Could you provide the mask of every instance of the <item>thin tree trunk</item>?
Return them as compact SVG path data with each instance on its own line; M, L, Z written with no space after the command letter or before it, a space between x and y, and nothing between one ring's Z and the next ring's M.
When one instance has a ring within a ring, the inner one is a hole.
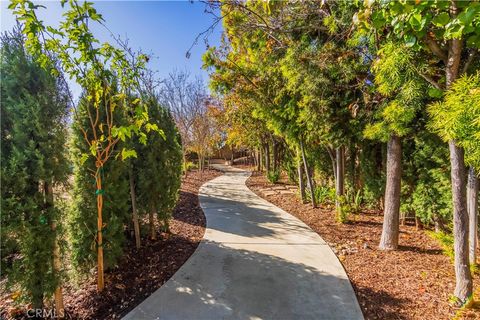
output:
M308 166L304 148L303 141L300 141L300 145L303 162L308 184L310 191L312 202L313 209L317 207L316 199L315 198L314 187L312 179L312 177L308 168Z
M327 153L328 153L331 160L333 174L334 176L334 180L336 184L337 178L337 168L335 156L333 150L329 147L327 147Z
M467 206L469 218L469 258L470 264L477 264L476 255L478 241L478 206L479 180L476 175L475 170L471 167L469 170L468 178L467 191Z
M451 174L453 206L453 220L454 224L453 228L455 257L454 261L456 278L456 285L454 295L458 298L460 303L463 304L472 296L473 286L469 265L468 230L469 232L466 193L466 171L464 159L464 150L456 145L456 141L450 139L449 144L451 168ZM446 65L446 87L448 90L458 77L464 39L453 38L448 42L448 57ZM458 10L456 1L450 1L450 16L453 18L457 16Z
M151 240L155 240L157 239L156 234L155 225L154 221L156 213L156 209L154 205L151 205L151 208L149 214L149 222L150 236Z
M60 250L57 237L57 225L56 221L53 221L51 226L53 234L55 234L55 241L53 251L53 269L55 274L58 275L61 269ZM56 315L59 318L64 318L64 306L62 289L60 281L54 292L54 300ZM46 182L45 185L45 193L46 203L48 208L53 208L54 204L53 189L52 183Z
M472 295L472 279L469 267L468 244L468 216L466 204L466 170L464 160L464 152L462 148L457 146L455 141L451 140L449 143L451 168L452 193L454 210L453 215L453 223L454 245L455 257L454 261L456 278L456 286L454 294L459 299L462 304L466 302L468 298Z
M99 167L96 176L97 198L97 270L97 291L102 292L104 288L104 270L103 247L103 240L102 236L103 222L102 213L103 215L103 197L102 180L101 176L100 171L102 167Z
M272 145L272 153L273 171L276 172L277 170L277 155L278 151L277 144L275 140L273 140Z
M338 213L341 209L341 205L340 198L344 196L344 190L345 168L344 153L345 151L344 146L339 146L341 147L336 148L336 199L336 208Z
M63 297L62 288L60 284L58 284L54 292L54 301L56 313L57 318L64 318L65 314L64 304ZM61 268L60 252L60 248L57 241L55 243L53 255L53 266L56 273L59 273ZM52 232L56 232L56 230L57 226L55 222L52 225Z
M184 173L184 177L188 176L187 175L187 162L186 155L183 145L182 147L182 151L183 163Z
M135 238L136 248L139 249L141 245L140 238L140 231L138 218L137 207L136 199L135 184L132 164L130 164L129 169L129 176L130 190L132 209L132 219L134 227L134 234Z
M257 151L257 171L259 171L260 173L261 169L261 150L260 147Z
M269 171L270 173L270 150L269 145L267 142L265 145L265 164L267 174Z
M299 154L297 166L298 178L299 187L300 191L301 199L303 203L306 201L306 197L304 180L304 176L302 166L302 161L300 156Z
M400 137L392 134L388 142L387 155L387 177L385 195L384 218L382 234L379 248L383 250L394 250L398 248L399 232L399 219L400 201L401 185L402 163L402 150Z

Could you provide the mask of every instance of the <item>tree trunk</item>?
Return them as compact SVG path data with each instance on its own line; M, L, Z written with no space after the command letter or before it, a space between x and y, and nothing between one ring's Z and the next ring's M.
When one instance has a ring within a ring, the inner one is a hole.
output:
M54 294L54 301L57 318L64 318L65 314L62 289L60 282L55 289ZM53 253L53 266L55 273L59 273L61 269L60 248L56 240ZM52 225L52 232L56 232L57 226L55 222Z
M103 211L103 196L102 181L100 171L103 167L99 167L97 171L96 178L96 183L97 191L96 189L97 197L97 270L97 291L102 292L104 288L104 278L103 239L102 237L103 221L102 215Z
M313 209L317 207L314 190L313 180L309 170L308 167L307 161L304 148L303 141L300 141L300 145L303 162L308 184L310 191L312 202Z
M257 171L259 171L260 173L261 169L261 152L260 147L258 151L257 149Z
M59 274L61 269L60 250L57 237L57 225L56 221L53 221L51 227L52 231L55 235L55 241L53 251L53 259L52 263L54 272L57 276ZM59 318L64 318L64 306L62 289L60 281L54 292L54 300L56 315ZM53 189L52 183L45 182L45 196L47 208L53 208L54 204Z
M136 198L135 185L133 169L133 165L131 164L130 163L129 172L129 176L130 190L132 209L132 219L134 227L134 232L136 248L139 249L141 244L140 241L140 231L138 218L137 207Z
M273 171L276 172L277 170L277 161L278 151L277 144L275 140L273 140L272 145L272 153Z
M332 149L330 147L326 147L327 151L331 160L333 173L334 177L334 180L336 183L337 179L337 168L335 156Z
M156 234L155 225L154 221L156 213L156 209L154 205L151 205L151 208L149 214L149 222L150 236L151 240L155 240L157 239Z
M299 157L297 166L298 176L298 180L300 193L302 202L305 203L306 199L305 186L304 182L304 178L302 166L302 161L300 157Z
M453 213L453 223L454 245L455 257L454 261L456 278L456 286L454 294L459 299L462 304L466 302L468 298L472 295L472 279L469 267L468 252L468 216L466 204L466 170L464 160L464 152L462 148L457 146L455 141L451 140L449 144L451 168L452 195L454 212Z
M344 196L344 182L345 174L344 176L345 169L344 146L339 146L341 147L336 148L336 208L337 212L340 212L341 208L341 204L340 197Z
M388 142L387 153L387 177L385 195L384 218L382 234L379 248L383 250L394 250L398 248L399 232L399 217L400 203L401 185L402 163L402 149L400 137L392 134Z
M443 231L445 229L442 221L440 216L436 213L434 213L433 216L434 225L434 229L436 233Z
M468 178L467 191L467 207L469 218L469 260L470 264L476 264L476 254L478 242L478 206L479 180L476 175L475 170L471 167L469 170Z
M183 145L182 147L182 151L183 163L184 173L184 177L188 176L187 175L187 162L186 155Z
M450 139L449 144L451 168L451 174L453 206L453 220L454 224L453 228L454 240L456 285L454 295L458 298L460 303L463 304L472 296L473 286L472 279L469 267L468 233L469 229L468 224L468 217L466 195L466 171L464 159L464 152L462 148L457 146L456 141ZM462 51L463 47L463 39L450 39L448 47L448 57L446 65L446 87L448 90L458 77ZM455 18L459 12L455 1L451 1L450 6L450 15Z
M269 171L270 173L270 150L269 145L267 142L265 145L265 164L267 174Z

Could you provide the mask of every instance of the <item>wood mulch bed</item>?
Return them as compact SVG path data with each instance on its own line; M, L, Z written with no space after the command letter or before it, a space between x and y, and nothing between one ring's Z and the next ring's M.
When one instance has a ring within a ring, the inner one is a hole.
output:
M399 251L382 251L377 248L381 234L383 217L379 211L364 211L360 214L351 216L348 223L341 224L336 221L333 207L324 207L313 209L310 204L303 204L296 194L270 189L273 185L262 175L254 172L247 182L248 187L255 193L300 219L323 237L339 257L352 283L362 310L366 319L451 319L452 317L469 319L480 318L479 309L465 311L460 314L448 301L455 288L454 268L450 258L443 254L441 246L423 230L416 230L414 225L401 225L400 246ZM474 286L478 288L480 284L476 276ZM287 184L284 180L281 184Z
M196 249L204 234L205 228L205 218L198 200L198 189L206 182L222 174L221 172L214 170L206 170L202 173L192 170L182 182L179 200L173 212L173 218L170 222L171 234L159 234L156 241L142 239L142 246L140 250L136 250L133 241L128 243L125 254L116 267L105 274L105 290L100 295L96 291L96 276L92 275L91 280L82 284L79 289L69 285L64 288L64 296L67 318L72 319L118 319L125 315L161 286L180 268ZM16 309L12 304L12 300L4 296L0 298L1 319L11 319L8 310L12 311Z

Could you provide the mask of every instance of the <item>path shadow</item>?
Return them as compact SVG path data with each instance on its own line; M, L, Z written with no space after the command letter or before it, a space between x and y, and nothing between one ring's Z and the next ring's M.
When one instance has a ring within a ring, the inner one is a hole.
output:
M199 194L199 200L207 220L207 227L219 231L226 233L235 234L244 237L261 237L266 238L288 233L295 234L301 234L307 232L312 232L310 228L293 216L282 214L282 210L256 195L245 186L240 190L231 190L231 184L224 184L216 183L208 195L204 193Z
M362 309L364 316L368 319L378 319L405 320L409 318L404 315L399 313L400 310L405 309L411 300L394 297L386 292L381 290L374 290L368 287L355 287L355 291L359 297L362 297L362 300L378 301L376 303L370 304L368 309Z
M441 255L443 254L443 250L441 249L430 249L413 246L399 245L398 250L401 251L405 251L414 252L422 254L435 255Z
M349 280L345 277L338 277L322 271L317 268L266 253L236 248L212 241L204 241L186 264L160 289L153 294L124 319L193 319L197 320L208 319L354 319L363 318Z

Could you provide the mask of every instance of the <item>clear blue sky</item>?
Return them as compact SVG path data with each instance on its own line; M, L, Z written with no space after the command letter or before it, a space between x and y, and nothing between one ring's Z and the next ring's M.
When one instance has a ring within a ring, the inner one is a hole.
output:
M201 57L207 48L201 38L198 43L191 51L191 57L187 60L186 53L199 33L205 30L213 23L214 19L212 15L204 12L205 4L199 2L181 1L94 1L97 11L102 14L108 27L114 34L124 38L128 38L130 46L134 49L140 49L147 53L153 53L154 58L150 62L149 68L158 71L159 78L163 78L174 69L187 69L193 76L198 75L202 77L207 81L207 73L201 69L202 64ZM42 10L40 17L47 25L56 25L61 18L62 10L59 2L47 1L37 1L48 8ZM9 1L0 0L0 4L2 32L11 29L16 23L11 11L7 9ZM112 41L107 31L101 26L93 26L96 36L102 41ZM219 44L222 30L219 24L214 32L209 37L209 44L213 46ZM71 84L72 90L77 97L79 93L79 87Z

